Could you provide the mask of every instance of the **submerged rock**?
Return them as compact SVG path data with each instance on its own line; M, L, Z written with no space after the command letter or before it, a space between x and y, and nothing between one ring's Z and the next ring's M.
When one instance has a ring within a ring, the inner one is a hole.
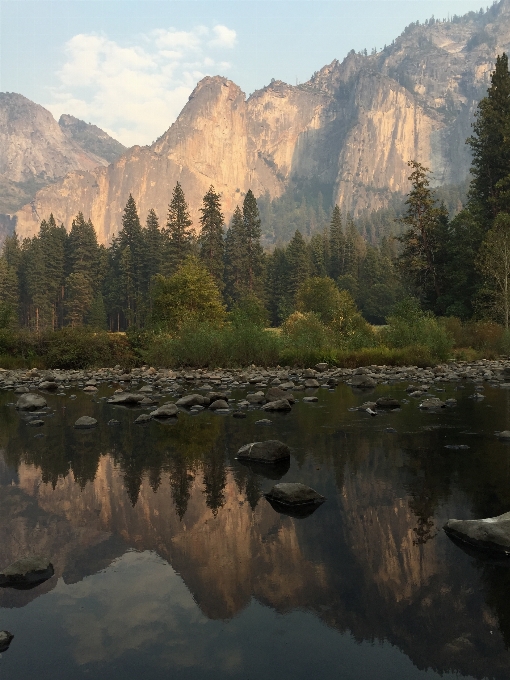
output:
M33 411L38 410L47 406L47 403L43 396L37 394L31 393L21 395L16 404L16 409L24 411Z
M97 420L91 417L87 416L83 416L78 418L74 425L75 429L89 429L94 428L97 424Z
M4 631L0 631L0 654L4 652L8 649L11 642L14 636L9 631L3 630Z
M376 407L380 409L395 409L400 408L400 404L398 400L388 397L380 397L375 403Z
M270 402L262 406L262 410L269 411L290 411L292 407L287 399L282 399Z
M418 407L425 410L430 410L437 409L445 407L445 403L436 397L432 397L424 400Z
M482 519L466 520L451 519L444 525L444 529L447 534L452 537L481 549L510 555L510 511L500 516Z
M375 380L369 376L365 375L354 375L350 381L351 386L359 388L374 388L377 384L376 380Z
M107 400L108 403L115 404L125 404L129 405L136 404L140 403L144 398L144 394L139 394L127 393L121 392L123 393L114 393L113 397Z
M255 442L241 447L237 453L238 460L249 460L272 464L290 458L290 447L277 440L269 440L265 442Z
M292 405L295 401L293 394L278 387L270 387L265 394L265 398L267 402L272 402L280 400L285 399Z
M308 505L310 504L315 505L321 504L325 501L325 497L320 494L312 488L300 483L279 483L272 488L265 496L267 499L279 504L295 506Z
M32 587L52 577L54 572L53 566L47 557L37 556L27 556L11 564L0 572L0 586L4 587L27 588Z

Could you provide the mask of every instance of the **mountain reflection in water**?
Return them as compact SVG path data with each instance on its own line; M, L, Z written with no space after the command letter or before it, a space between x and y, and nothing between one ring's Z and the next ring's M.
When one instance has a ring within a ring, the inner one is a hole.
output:
M271 416L273 426L262 429L254 424L261 412L253 410L244 421L205 412L195 416L181 414L176 422L134 426L135 412L113 407L80 394L76 400L53 396L47 398L56 413L44 424L44 438L34 438L34 432L8 404L13 394L1 394L0 517L0 567L32 552L50 556L55 568L55 577L31 591L0 590L0 627L15 633L15 640L0 660L7 677L21 678L44 635L35 621L52 621L61 638L47 643L73 677L90 668L94 677L133 677L138 664L145 668L145 677L156 677L165 669L190 678L261 675L274 678L309 677L311 660L320 659L320 677L361 678L422 677L451 672L477 678L510 676L510 565L461 550L440 529L448 517L490 516L510 510L510 447L495 440L492 432L508 428L508 392L488 388L482 405L449 387L446 395L459 398L458 408L431 415L419 411L416 401L374 419L347 409L367 399L342 385L333 392L318 390L319 404L297 403L290 414ZM279 478L307 483L327 497L326 503L302 520L277 513L262 496ZM235 462L235 453L243 443L277 437L294 449L290 469L280 474ZM103 425L92 431L76 431L71 426L79 415L95 415ZM403 386L379 386L377 394L404 398ZM284 668L285 648L291 639L297 666ZM470 450L445 450L448 443L468 443ZM261 659L273 655L282 662L262 668ZM112 416L122 422L116 429L105 425Z

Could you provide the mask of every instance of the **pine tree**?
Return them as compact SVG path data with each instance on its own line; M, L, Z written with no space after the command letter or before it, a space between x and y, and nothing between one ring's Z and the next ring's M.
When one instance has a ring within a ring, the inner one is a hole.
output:
M293 312L293 305L290 303L287 286L287 262L284 249L276 247L267 259L265 285L265 294L271 325L277 327Z
M51 314L51 326L53 330L63 325L63 307L65 272L65 261L67 234L64 226L57 227L52 213L47 223L43 221L40 227L39 235L41 252L44 262L46 283L45 288L48 299L47 306Z
M286 250L287 272L287 288L290 302L294 307L295 303L295 297L300 286L306 279L310 277L311 270L309 249L300 231L296 230L295 234L289 243Z
M200 258L215 280L220 289L223 289L225 244L224 239L224 217L221 211L220 197L215 191L212 184L203 199L203 207L199 210L202 214L200 218L201 230L199 238Z
M473 155L471 171L473 177L471 183L469 195L469 209L484 225L485 229L490 228L492 222L501 208L500 203L501 183L510 174L510 75L507 55L504 53L497 57L495 69L491 76L491 83L486 96L479 102L473 129L474 134L467 140Z
M178 181L174 189L171 202L169 206L168 215L166 226L166 233L168 240L166 259L164 264L165 274L173 274L191 252L193 243L194 234L191 228L192 224L187 203L181 186Z
M336 281L344 272L344 262L345 240L343 230L342 220L339 206L335 205L332 215L329 230L329 276Z
M246 259L245 268L246 286L249 293L257 295L262 295L263 254L263 250L260 243L261 233L261 222L256 199L251 190L249 189L243 202L243 217Z
M72 223L72 226L67 241L66 266L67 273L78 273L82 274L89 279L90 283L93 287L97 285L100 273L100 263L99 254L100 252L95 229L90 219L86 223L83 215L80 211Z
M66 280L66 298L65 302L67 317L72 327L82 326L86 315L91 307L94 295L91 279L82 271L78 270L70 274Z
M230 304L240 299L245 291L246 287L246 243L243 216L238 205L234 212L229 229L227 231L225 241L225 288L226 296Z
M106 310L102 293L99 291L95 297L90 307L87 319L87 326L95 330L107 330L107 317Z
M164 242L163 235L160 228L158 216L153 209L150 209L147 216L146 225L143 235L145 243L146 275L145 273L147 291L149 291L151 286L151 281L156 274L161 273L163 260L163 252Z

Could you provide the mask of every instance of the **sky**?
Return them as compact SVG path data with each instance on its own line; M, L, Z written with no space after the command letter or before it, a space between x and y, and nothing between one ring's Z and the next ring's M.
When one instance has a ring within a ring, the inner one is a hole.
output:
M410 22L435 17L441 19L486 7L481 0L240 0L0 0L0 91L19 93L49 109L57 119L64 112L99 126L127 146L151 143L168 129L178 115L198 81L206 75L223 75L237 83L247 95L269 83L272 78L295 84L307 81L313 73L336 59L342 60L350 50L381 49L395 39Z

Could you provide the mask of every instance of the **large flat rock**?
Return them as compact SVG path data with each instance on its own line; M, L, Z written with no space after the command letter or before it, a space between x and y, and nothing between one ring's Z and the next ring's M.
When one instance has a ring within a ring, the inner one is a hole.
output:
M16 409L23 411L34 411L38 410L47 406L47 400L42 396L37 394L31 393L27 393L20 396L16 404Z
M481 549L504 554L510 555L510 511L500 516L482 519L466 520L451 519L445 524L444 529L449 536Z
M273 486L271 490L265 495L267 499L275 503L291 506L316 505L323 503L326 498L312 488L300 483L295 483L283 482Z
M263 442L256 442L248 444L240 448L237 454L238 460L246 460L255 461L263 463L273 464L290 458L290 450L288 446L277 440L270 440Z
M27 556L11 564L7 567L0 571L0 586L5 587L19 587L17 588L31 587L48 579L53 575L54 571L53 566L47 558L40 556Z

